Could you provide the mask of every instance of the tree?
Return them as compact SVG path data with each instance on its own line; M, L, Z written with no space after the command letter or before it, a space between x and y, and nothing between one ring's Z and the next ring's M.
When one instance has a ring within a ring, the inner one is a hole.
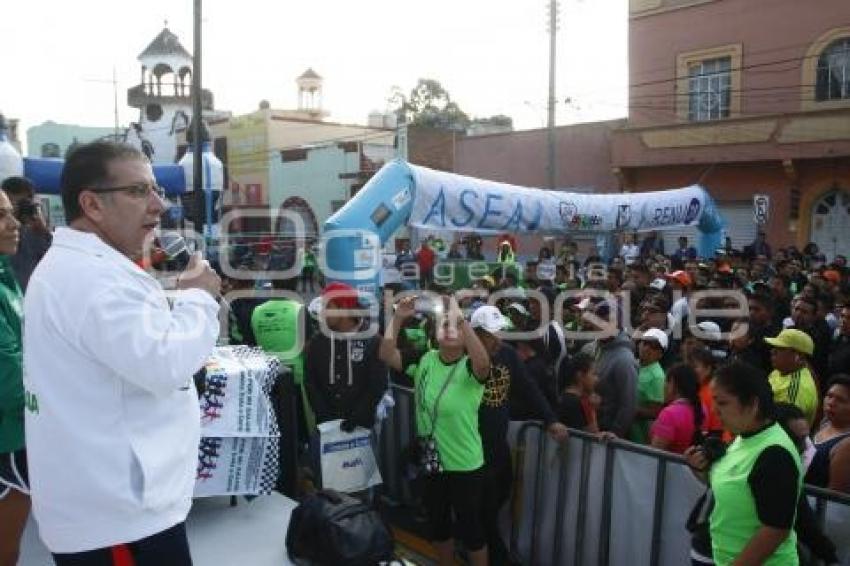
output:
M407 123L441 129L457 131L465 131L471 122L470 118L456 103L452 101L448 92L436 79L419 79L418 83L411 91L409 96L405 96L398 87L394 88L390 100L396 107L396 111Z

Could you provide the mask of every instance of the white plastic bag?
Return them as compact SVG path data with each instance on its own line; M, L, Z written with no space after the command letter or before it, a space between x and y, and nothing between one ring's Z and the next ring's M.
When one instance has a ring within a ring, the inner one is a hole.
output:
M380 472L371 446L371 431L360 426L350 433L340 430L340 419L319 424L320 440L320 459L322 478L322 487L346 493L361 491L382 483Z

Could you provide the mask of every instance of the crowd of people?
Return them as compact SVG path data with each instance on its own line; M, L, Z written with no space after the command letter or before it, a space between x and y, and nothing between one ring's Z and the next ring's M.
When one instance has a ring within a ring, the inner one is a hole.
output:
M460 537L473 563L509 564L511 560L496 524L497 512L508 499L513 481L506 435L509 420L540 419L554 439L564 440L567 426L684 455L712 486L712 520L700 536L711 541L694 551L695 564L732 563L738 555L751 563L787 564L798 555L796 541L829 562L835 547L808 521L802 530L799 525L802 482L850 493L850 392L847 362L850 332L850 274L840 256L827 264L812 245L802 255L792 248L771 252L762 235L740 252L728 244L712 258L701 258L684 237L673 255L661 255L658 234L639 246L634 235L627 236L620 255L606 262L594 254L579 262L576 246L566 243L558 254L548 247L521 269L507 269L517 256L501 250L513 242L499 241L500 268L472 282L470 292L460 294L433 277L411 277L420 289L398 284L385 291L408 291L393 311L387 310L383 343L349 347L340 333L331 365L345 367L347 351L361 351L387 366L392 380L415 388L417 434L434 442L442 456L439 475L423 477L426 506L438 555L449 564L454 536ZM352 378L322 368L305 372L305 406L325 403L324 383L362 392L319 420L348 419L357 411L363 417L355 423L366 427L386 385L381 369ZM357 309L356 291L336 284L324 306ZM731 486L725 465L747 468ZM801 416L795 433L780 416L792 412ZM348 328L365 328L364 320L351 317ZM441 245L430 238L410 261L415 261L423 248ZM427 254L431 270L439 260Z
M498 237L495 269L461 292L433 275L441 258L483 260L482 239L474 235L449 245L430 237L415 254L404 248L397 261L417 273L404 283L386 286L382 310L374 319L365 314L362 295L343 283L330 283L314 301L244 296L230 301L229 341L259 346L292 368L299 391L299 438L307 453L316 436L316 424L339 419L344 431L375 426L390 381L414 389L417 439L410 463L422 485L424 506L440 563L452 564L458 536L472 564L513 563L496 522L514 483L507 433L510 420L540 420L553 441L565 441L571 428L681 454L709 487L694 515L694 564L795 564L801 546L829 562L836 550L806 519L802 482L850 494L850 271L843 256L827 259L812 245L771 250L762 233L741 251L728 241L710 257L701 257L685 236L665 255L661 234L624 234L619 253L608 259L592 252L583 257L573 242L547 246L522 266L513 236ZM183 523L189 510L199 423L193 376L217 343L219 295L256 288L253 279L223 279L197 256L176 281L176 294L167 299L159 282L136 261L165 207L145 156L125 146L100 142L79 147L67 160L61 183L68 226L51 233L32 206L34 188L23 179L7 179L0 194L0 517L0 566L14 564L31 500L41 535L58 564L95 564L107 554L128 553L139 564L191 564ZM317 263L309 250L303 253L302 291L311 294ZM295 290L296 280L272 280L274 290ZM306 336L298 320L308 320ZM390 293L408 291L395 301Z

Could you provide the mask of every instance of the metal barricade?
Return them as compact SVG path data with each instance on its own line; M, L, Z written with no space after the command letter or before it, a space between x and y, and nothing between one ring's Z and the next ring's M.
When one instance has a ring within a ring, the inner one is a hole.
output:
M379 465L383 482L383 495L392 502L398 504L409 505L415 502L410 483L405 476L406 455L409 447L415 436L415 420L414 389L393 384L391 389L395 405L388 413L387 418L383 421L379 437Z
M515 448L516 482L509 520L511 550L527 565L597 565L663 566L689 563L690 535L684 527L689 512L704 488L691 474L683 457L621 440L602 442L593 435L572 429L568 443L559 445L547 437L538 422L512 423L511 443ZM850 564L850 496L806 485L805 492L815 507L821 527L835 544L842 564Z
M690 535L685 528L687 516L704 488L693 476L681 456L620 440L601 442L595 435L571 429L570 439L562 444L554 442L545 434L539 422L511 422L508 440L514 456L514 487L511 500L503 511L503 535L513 553L529 566L568 565L678 566L689 563ZM383 423L380 438L380 463L385 497L400 504L411 504L414 500L411 486L404 473L404 456L415 433L413 389L392 385L396 405ZM850 496L806 485L805 491L817 512L818 519L824 531L838 547L842 564L850 564Z

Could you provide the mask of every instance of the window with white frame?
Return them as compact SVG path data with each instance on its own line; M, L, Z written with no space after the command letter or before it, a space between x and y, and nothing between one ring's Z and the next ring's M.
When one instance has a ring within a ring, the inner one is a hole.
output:
M702 121L722 119L728 117L730 113L732 72L731 67L731 57L722 57L691 63L688 67L688 120L693 121Z
M815 100L820 101L850 99L850 36L833 42L822 52L818 59L816 81Z

